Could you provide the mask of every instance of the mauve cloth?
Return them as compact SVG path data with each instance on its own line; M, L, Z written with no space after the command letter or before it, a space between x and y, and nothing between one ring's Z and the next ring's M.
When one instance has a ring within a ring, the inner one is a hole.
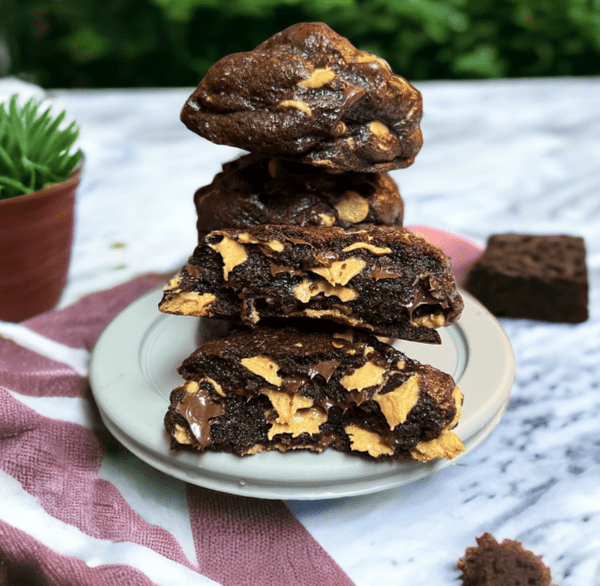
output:
M80 586L175 584L219 584L235 586L352 586L352 582L281 501L232 496L191 485L185 485L189 521L196 561L192 562L175 535L164 528L146 521L111 482L99 476L100 467L123 452L101 423L85 375L70 366L33 351L6 337L0 337L0 466L4 495L0 501L0 585L16 583ZM70 348L91 350L108 323L137 297L165 283L165 275L147 275L106 291L92 294L64 309L49 312L28 320L19 325ZM76 402L75 407L93 414L88 425L43 415L44 402L63 399ZM88 549L108 552L111 546L119 551L118 563L99 563L91 559ZM147 483L147 476L132 480ZM148 558L148 569L139 560ZM56 537L47 540L49 530ZM185 578L176 578L179 570Z

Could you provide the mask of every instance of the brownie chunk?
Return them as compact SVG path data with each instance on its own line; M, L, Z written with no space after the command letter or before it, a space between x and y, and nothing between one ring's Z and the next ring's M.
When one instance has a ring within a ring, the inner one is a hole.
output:
M525 318L553 322L579 323L588 320L588 281L585 246L582 238L565 235L544 235L498 234L489 238L485 252L470 270L464 286L493 313L500 317Z
M223 165L223 171L216 175L212 183L197 190L194 199L198 217L197 224L200 241L209 231L225 228L246 228L262 224L286 224L304 226L327 226L338 225L346 228L359 223L370 223L402 226L404 206L396 184L389 175L380 173L355 173L333 174L321 168L288 161L273 157L261 157L247 155Z
M522 547L521 542L509 540L498 543L492 535L486 533L476 539L478 547L470 547L466 549L465 554L457 563L458 568L462 571L462 586L551 586L551 570L543 564L540 557Z
M210 68L183 107L180 118L189 129L213 142L237 147L254 153L290 156L301 162L341 171L380 172L410 166L422 145L422 135L419 125L422 114L422 98L420 92L400 76L394 74L384 59L357 49L323 23L299 23L279 32L252 51L232 54L221 59Z
M407 358L404 354L371 336L353 332L326 332L308 329L259 327L235 331L228 336L207 342L185 360L179 370L186 382L172 392L165 425L174 449L186 447L247 455L266 450L306 449L317 452L332 447L343 452L361 453L377 459L411 460L426 461L441 457L451 459L463 451L464 447L456 434L450 431L458 424L463 396L450 375Z
M232 319L238 318L251 327L265 317L302 317L326 319L381 335L437 344L441 340L435 328L450 325L459 318L463 305L448 259L442 251L409 232L396 227L370 225L360 230L345 230L339 227L330 228L264 225L246 229L227 229L211 232L197 247L187 263L165 288L159 307L165 313Z

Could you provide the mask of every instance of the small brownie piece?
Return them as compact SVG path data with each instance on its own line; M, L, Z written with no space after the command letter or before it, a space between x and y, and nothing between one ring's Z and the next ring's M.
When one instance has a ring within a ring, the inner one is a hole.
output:
M245 229L227 229L211 232L197 247L187 263L165 288L160 310L166 313L242 320L248 326L256 325L263 317L297 317L320 318L363 329L375 334L431 343L440 343L440 337L434 329L452 324L459 318L463 305L448 259L440 250L410 232L397 227L365 225L364 229L348 230L338 227L301 227L285 225L263 225Z
M519 541L505 540L500 544L490 533L485 533L477 539L477 547L470 547L466 549L465 554L457 563L458 568L462 571L462 586L551 586L551 570L543 564L540 556L536 556L533 552L524 549Z
M186 382L172 392L164 423L174 449L186 447L248 455L267 450L307 449L318 453L330 446L343 452L358 452L380 459L427 461L439 457L453 458L465 449L457 434L450 431L458 424L463 396L451 376L410 359L397 350L373 337L348 330L335 332L311 329L258 327L238 330L225 337L207 342L185 360L179 370Z
M213 142L237 147L257 154L295 157L300 162L342 171L381 172L410 166L422 145L422 135L419 125L422 115L422 96L406 79L394 74L383 59L358 49L323 23L298 23L278 33L249 52L236 53L223 57L210 68L183 107L180 118L189 129Z
M469 271L464 287L483 303L492 313L499 317L526 318L551 322L579 323L588 320L588 281L585 246L583 238L564 235L528 235L511 233L492 235L488 240L485 252Z
M326 226L338 225L346 228L359 223L369 223L402 226L404 206L396 184L389 175L380 173L354 173L332 174L321 168L296 163L272 157L261 157L247 155L223 165L223 171L216 175L212 183L197 190L194 199L198 217L197 226L200 239L210 231L225 228L246 228L262 224L278 224Z

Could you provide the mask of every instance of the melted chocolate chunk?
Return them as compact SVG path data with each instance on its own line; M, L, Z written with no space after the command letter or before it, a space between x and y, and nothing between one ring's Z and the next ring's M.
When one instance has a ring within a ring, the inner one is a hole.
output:
M225 414L225 409L221 400L211 396L206 389L200 388L194 392L186 392L177 405L177 411L186 421L200 448L203 449L210 443L210 420Z

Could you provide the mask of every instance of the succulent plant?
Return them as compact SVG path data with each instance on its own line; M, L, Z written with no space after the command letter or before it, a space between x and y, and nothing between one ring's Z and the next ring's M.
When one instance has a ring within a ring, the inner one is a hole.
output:
M18 94L13 94L7 104L0 104L0 199L6 199L37 191L50 184L57 183L67 179L83 156L80 149L73 153L71 151L79 133L79 128L74 121L66 126L62 124L66 116L65 110L55 117L51 113L51 106L40 112L42 104L32 98L21 107L18 104Z

